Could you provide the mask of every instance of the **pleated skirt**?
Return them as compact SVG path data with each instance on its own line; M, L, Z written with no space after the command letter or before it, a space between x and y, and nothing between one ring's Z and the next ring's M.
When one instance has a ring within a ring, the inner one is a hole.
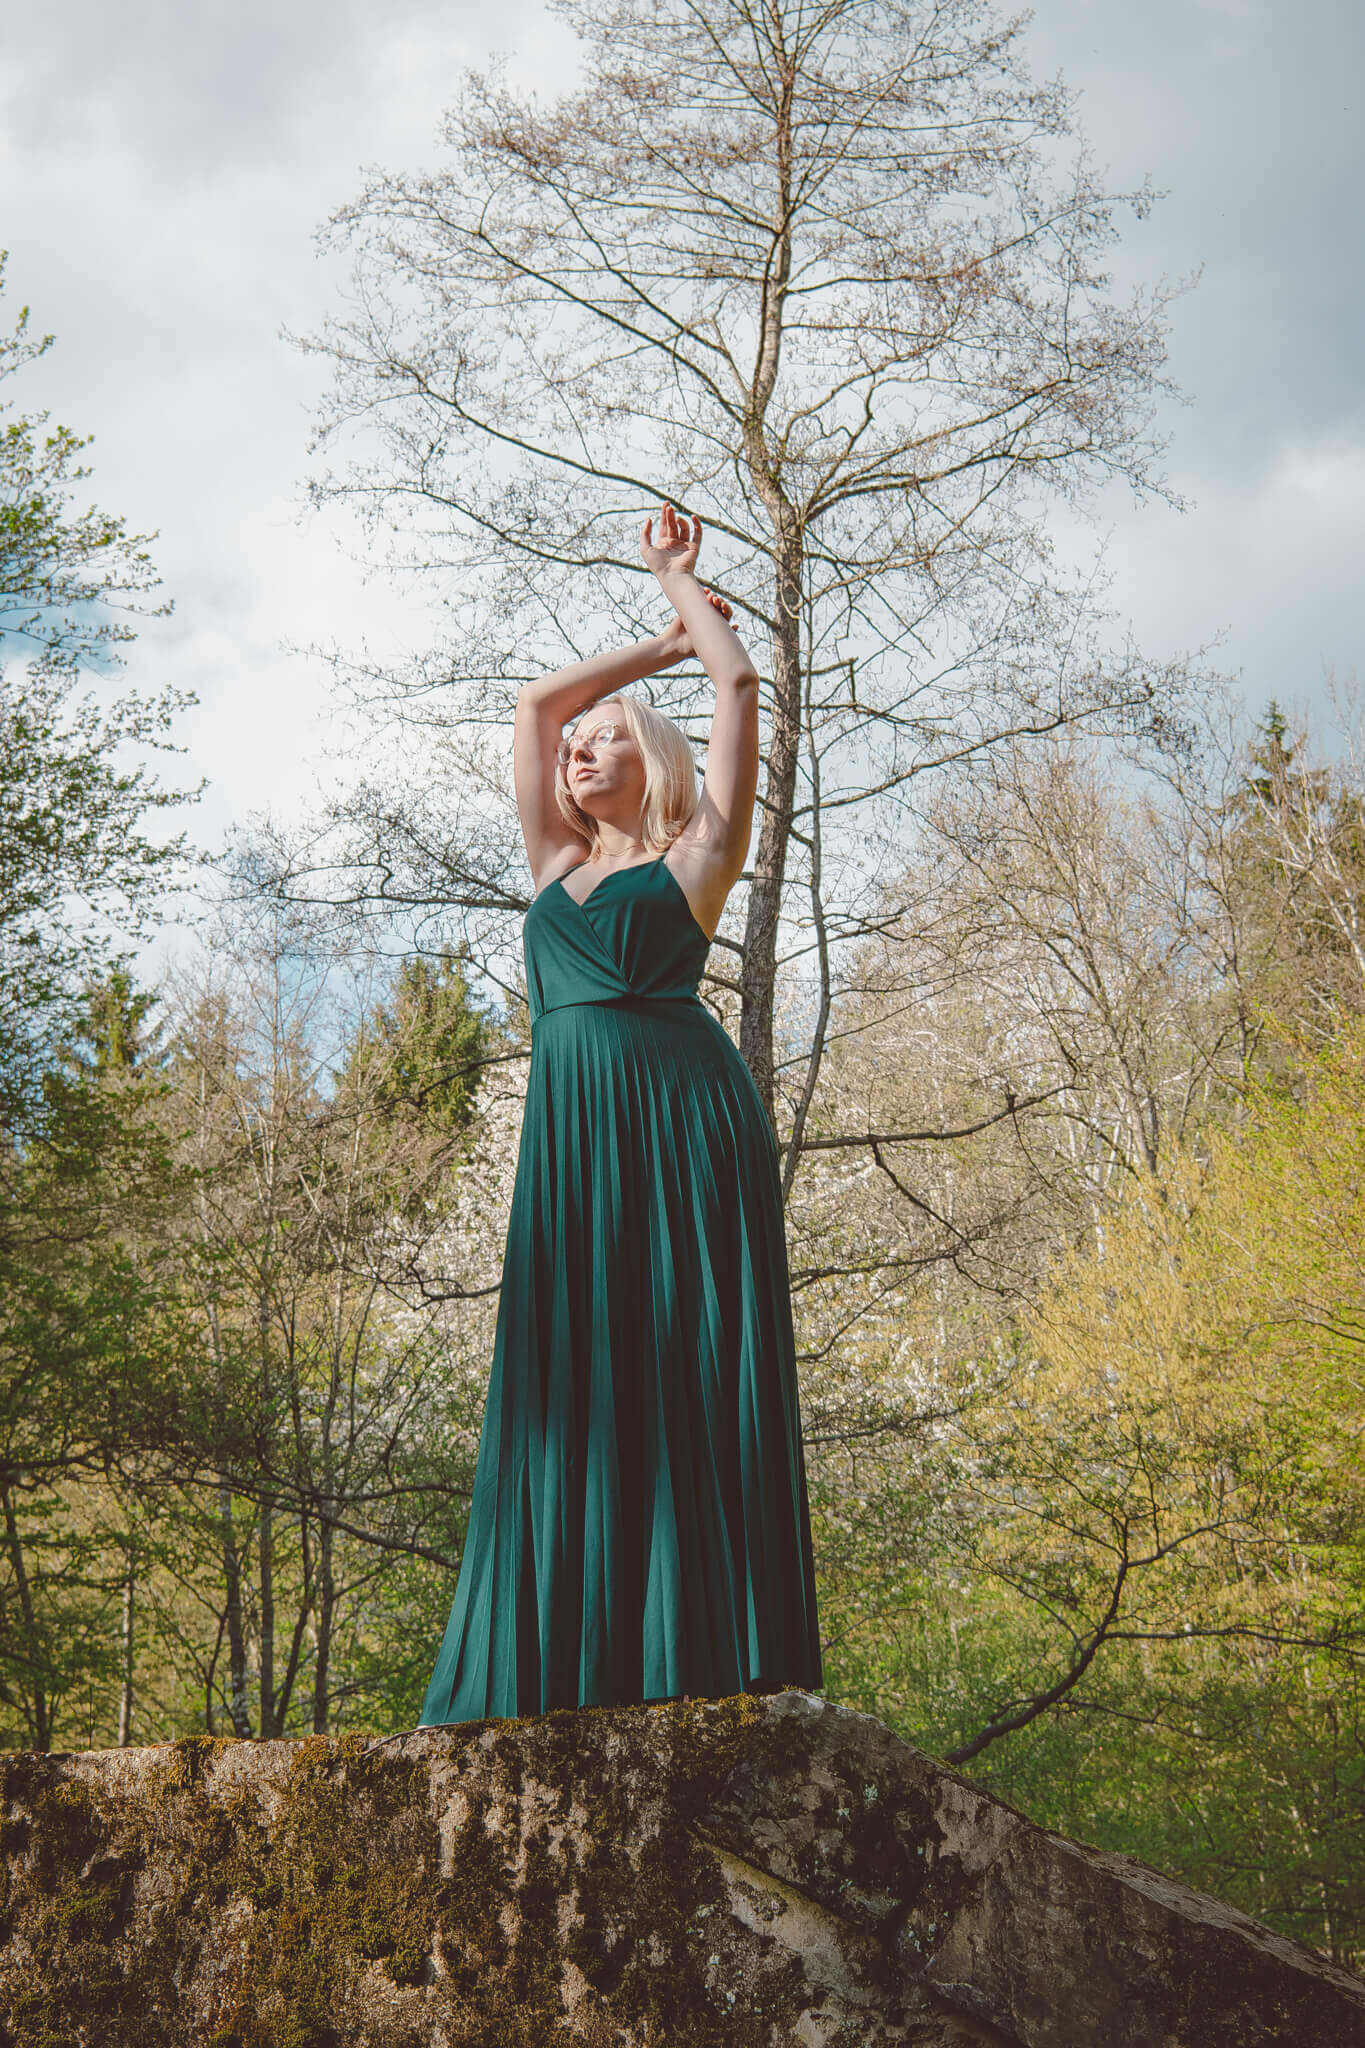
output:
M537 1020L509 1222L492 1363L466 1540L450 1614L420 1718L423 1725L580 1707L821 1685L822 1673L788 1270L775 1138L749 1071L728 1035L696 998L637 998L564 1006Z

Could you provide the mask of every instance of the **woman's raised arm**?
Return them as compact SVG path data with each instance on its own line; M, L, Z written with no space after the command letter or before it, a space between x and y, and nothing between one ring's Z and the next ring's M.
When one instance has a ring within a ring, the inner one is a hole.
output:
M713 902L716 919L730 887L743 871L750 838L759 771L758 676L748 652L729 623L730 608L702 588L694 574L701 538L701 520L689 521L664 504L656 537L652 518L644 524L641 553L674 608L687 636L680 653L694 653L715 686L716 696L700 802L680 842L680 853L692 855L694 900Z

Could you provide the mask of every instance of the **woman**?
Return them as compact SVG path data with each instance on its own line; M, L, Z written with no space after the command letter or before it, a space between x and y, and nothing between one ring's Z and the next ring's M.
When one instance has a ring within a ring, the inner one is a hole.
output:
M511 1208L490 1381L461 1573L419 1725L823 1683L776 1146L762 1102L736 1047L696 994L712 934L746 857L758 774L757 678L724 604L695 580L701 531L667 505L643 527L642 554L677 615L659 637L540 678L519 693L513 767L522 828L537 892L522 929L532 1025L531 1071ZM695 654L715 684L716 704L700 800L685 736L649 704L608 693Z

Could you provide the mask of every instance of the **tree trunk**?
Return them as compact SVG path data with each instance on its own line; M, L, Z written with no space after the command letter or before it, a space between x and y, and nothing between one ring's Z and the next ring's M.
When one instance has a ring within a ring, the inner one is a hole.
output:
M29 1683L28 1714L35 1750L46 1751L52 1747L52 1711L43 1674L46 1661L10 1487L6 1483L0 1490L0 1501L3 1505L6 1540L16 1584L31 1675Z
M260 1652L259 1656L260 1726L262 1737L277 1737L274 1659L275 1604L274 1590L273 1519L270 1506L262 1506L259 1512L258 1535L258 1560L260 1615Z
M333 1559L334 1531L325 1517L320 1523L316 1608L316 1641L313 1694L313 1733L327 1733L328 1719L331 1635L334 1623L336 1592Z
M122 1666L118 1734L118 1747L130 1747L132 1739L133 1682L134 1668L134 1626L135 1554L132 1539L126 1539L121 1625L122 1645Z
M801 728L801 606L802 552L800 534L789 508L783 507L783 531L776 550L777 588L776 622L773 634L773 693L772 734L759 837L747 912L741 986L740 1048L776 1129L773 1027L778 923L794 803Z
M229 1712L235 1735L248 1738L252 1733L247 1687L247 1664L242 1612L240 1564L232 1522L233 1495L226 1483L219 1483L219 1500L221 1541L227 1609L226 1615L229 1653Z
M744 436L746 464L774 525L775 605L772 639L773 687L772 732L762 818L747 911L741 986L740 1048L776 1131L773 1030L778 920L795 791L801 727L801 639L803 554L801 523L783 488L779 456L770 447L764 425L780 367L791 260L792 100L795 72L784 51L780 52L781 86L776 113L777 184L773 249L762 287L759 340Z

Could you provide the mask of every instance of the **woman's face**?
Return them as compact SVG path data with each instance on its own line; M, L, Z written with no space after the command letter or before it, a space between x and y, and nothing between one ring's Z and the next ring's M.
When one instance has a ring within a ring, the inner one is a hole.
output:
M590 815L621 825L623 812L637 819L644 802L644 763L637 744L626 729L619 700L607 700L591 707L569 735L570 755L564 771L569 792L582 809ZM600 736L603 727L615 726L614 736L608 741Z

